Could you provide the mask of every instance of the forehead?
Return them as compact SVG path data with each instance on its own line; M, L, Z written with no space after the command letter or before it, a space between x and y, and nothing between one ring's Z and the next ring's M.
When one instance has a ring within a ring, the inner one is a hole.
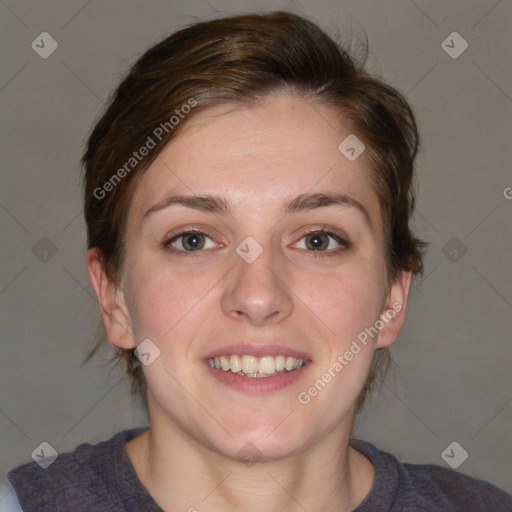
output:
M299 194L331 191L346 194L365 204L372 217L378 217L378 202L372 186L366 163L363 156L351 162L339 151L339 145L352 132L341 123L339 114L332 109L298 97L279 95L256 106L247 107L231 103L210 107L191 116L176 137L161 152L142 178L134 194L131 209L139 218L155 202L169 194L212 194L225 196L237 211L251 207L260 214L280 206L283 201Z

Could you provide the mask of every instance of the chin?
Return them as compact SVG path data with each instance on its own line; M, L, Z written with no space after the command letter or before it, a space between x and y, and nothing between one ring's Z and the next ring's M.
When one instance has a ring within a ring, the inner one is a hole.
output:
M309 443L303 432L310 429L305 427L304 422L293 422L293 411L286 420L287 413L283 415L273 414L266 417L255 417L252 422L249 418L241 418L228 422L229 426L228 430L232 437L226 434L220 439L210 439L209 443L215 451L233 459L243 461L266 461L275 460L291 456L304 450ZM296 427L300 424L300 430Z

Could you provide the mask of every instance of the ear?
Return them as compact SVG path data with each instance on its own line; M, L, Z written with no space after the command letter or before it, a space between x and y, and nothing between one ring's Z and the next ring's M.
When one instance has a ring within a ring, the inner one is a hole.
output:
M381 319L384 325L380 331L378 336L376 348L386 348L392 345L397 338L405 320L406 307L412 276L411 272L401 270L398 274L396 278L390 287L381 315Z
M96 294L101 312L102 319L108 339L112 344L125 349L136 348L133 339L130 318L127 309L123 290L117 286L109 279L104 270L99 248L95 247L88 250L86 254L86 262L90 280Z

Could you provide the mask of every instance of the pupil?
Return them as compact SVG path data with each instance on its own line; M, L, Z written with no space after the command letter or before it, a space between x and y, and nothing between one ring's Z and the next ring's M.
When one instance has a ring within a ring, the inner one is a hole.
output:
M315 235L311 238L310 242L311 244L314 248L318 248L322 246L323 240L321 236L322 235Z
M200 240L198 235L196 234L192 234L194 235L190 235L187 239L187 243L190 247L197 248L200 244Z

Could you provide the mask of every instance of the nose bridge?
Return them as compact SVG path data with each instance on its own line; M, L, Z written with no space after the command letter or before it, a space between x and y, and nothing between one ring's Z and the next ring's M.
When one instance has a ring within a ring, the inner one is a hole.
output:
M233 271L228 274L228 284L225 289L222 304L224 313L230 316L243 317L255 324L262 324L271 320L278 321L288 316L293 308L293 302L290 294L284 282L284 276L280 276L280 262L279 253L272 251L270 240L262 246L252 237L248 237L239 244L233 257Z

